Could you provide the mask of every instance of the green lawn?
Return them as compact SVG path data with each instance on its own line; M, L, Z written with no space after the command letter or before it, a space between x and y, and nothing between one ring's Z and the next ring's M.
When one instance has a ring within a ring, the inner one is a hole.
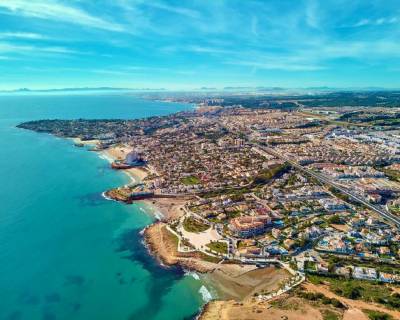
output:
M201 197L206 198L216 197L217 196L228 195L232 198L238 197L242 195L247 193L252 192L252 189L248 187L237 188L233 187L225 187L227 188L220 189L213 191L209 191L201 194Z
M227 244L224 242L216 241L214 241L206 245L209 248L213 251L214 251L221 254L226 254L227 252Z
M209 225L205 224L202 222L192 217L188 217L184 219L183 224L184 229L189 232L197 233L207 231L205 230L209 229Z
M395 170L391 169L383 168L381 170L390 180L400 182L400 171Z
M330 310L325 310L322 312L323 318L325 320L337 320L339 319L339 315L336 313Z
M390 212L397 215L400 215L400 206L390 206L389 209Z
M208 262L214 263L218 263L222 260L220 258L211 256L206 254L202 252L199 253L201 259Z
M274 166L267 169L262 170L254 179L253 183L256 184L265 184L267 183L274 178L278 177L282 174L290 170L290 165L286 163L283 164Z
M305 261L304 266L305 270L309 270L316 271L316 263L312 261Z
M181 178L181 183L185 185L195 185L200 184L201 181L198 177L194 176L186 176L188 177Z

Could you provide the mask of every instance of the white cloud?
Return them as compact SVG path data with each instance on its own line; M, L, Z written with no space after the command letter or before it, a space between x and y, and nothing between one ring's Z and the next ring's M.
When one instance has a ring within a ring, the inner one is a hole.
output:
M313 28L319 28L319 17L320 15L318 11L317 3L314 1L309 0L307 4L305 13L306 21L309 26Z
M351 26L354 27L373 26L387 25L394 24L400 22L400 19L397 17L381 17L383 18L373 19L362 19L353 25Z
M397 57L400 53L400 44L390 40L383 39L378 41L360 41L342 42L342 41L327 43L322 43L320 48L318 51L322 58L330 59L339 58L354 58L366 60L371 59L376 59L380 60L386 58L393 57ZM313 58L316 56L309 53L311 58Z
M200 16L199 12L195 10L183 7L173 6L163 3L151 1L149 1L145 3L147 6L177 14L188 17L193 18L199 18Z
M92 70L88 70L92 73L108 75L112 75L123 76L132 75L132 72L126 71L109 70L107 69L94 69Z
M19 39L38 40L45 40L49 39L49 38L43 35L35 33L19 32L0 32L0 39L13 39L11 38Z
M122 32L126 30L122 25L112 22L103 19L92 15L78 8L69 6L53 1L45 0L41 1L19 0L0 0L0 8L5 12L33 18L45 19L68 23L78 24L83 26L113 31Z
M148 75L149 72L160 74L172 74L187 75L191 75L195 74L195 70L182 70L174 68L159 67L139 66L114 66L107 69L91 69L90 72L94 73L116 75Z
M251 21L251 31L252 35L258 37L258 20L257 16L252 16Z
M324 69L324 67L314 64L298 63L290 61L291 59L286 60L284 59L271 59L268 61L248 61L240 60L230 61L226 64L239 65L253 68L253 73L255 69L275 70L292 71L315 71Z
M84 54L84 53L66 48L65 47L49 46L42 47L38 46L26 45L18 45L6 42L0 42L0 53L12 53L25 54L29 53L30 54L43 53L66 54Z
M361 20L354 25L354 27L359 27L371 24L371 21L368 19L363 19Z
M216 54L231 54L236 52L233 50L229 50L227 49L214 46L212 47L204 46L193 45L189 46L186 46L181 48L180 50L183 50L196 53Z

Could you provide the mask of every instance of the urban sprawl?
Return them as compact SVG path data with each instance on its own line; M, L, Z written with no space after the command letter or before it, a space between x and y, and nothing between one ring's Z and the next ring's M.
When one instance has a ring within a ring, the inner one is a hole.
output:
M121 162L128 166L139 166L149 174L142 182L115 189L114 194L118 200L129 202L138 198L166 197L187 199L180 218L168 221L168 229L179 238L178 251L185 252L199 251L209 256L233 263L251 263L259 265L280 264L295 276L286 288L301 282L309 274L387 283L399 283L400 277L400 132L398 128L399 108L309 107L298 105L294 108L246 108L239 105L222 106L223 99L199 99L195 110L159 117L137 120L47 120L24 123L21 127L68 137L78 137L82 140L98 140L97 150L113 147L131 150Z

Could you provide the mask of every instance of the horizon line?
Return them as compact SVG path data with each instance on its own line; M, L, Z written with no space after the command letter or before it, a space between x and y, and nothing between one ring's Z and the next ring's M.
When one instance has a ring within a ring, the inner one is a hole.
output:
M295 87L277 86L235 86L213 87L208 87L204 86L191 88L162 88L164 87L152 88L144 87L144 88L109 86L90 87L82 86L77 87L69 87L47 88L36 89L26 88L0 89L0 93L23 93L48 92L87 91L105 91L109 90L122 91L136 91L159 92L194 92L198 91L203 92L212 91L216 92L221 91L228 91L237 90L241 91L246 90L255 90L260 92L264 91L279 91L302 90L331 91L377 91L384 90L382 91L400 90L400 87L367 86L342 87L320 86Z

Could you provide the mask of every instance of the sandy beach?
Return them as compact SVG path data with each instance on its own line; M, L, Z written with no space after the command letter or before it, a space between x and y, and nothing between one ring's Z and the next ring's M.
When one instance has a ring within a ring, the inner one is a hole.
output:
M189 200L185 198L151 198L153 199L144 200L142 201L152 206L162 214L162 220L167 221L178 219L184 214L183 208L186 203Z
M154 198L147 200L143 200L141 201L153 207L152 210L156 213L155 215L163 220L167 221L179 218L184 214L183 207L190 198L183 197L181 198ZM100 152L107 158L111 161L116 160L121 160L125 158L126 154L130 152L132 148L125 146L116 146L104 150ZM139 182L143 181L152 173L151 169L145 166L146 167L142 167L126 169L120 170L129 175L134 182Z
M121 160L125 159L125 157L131 150L131 148L129 148L126 146L115 146L106 149L101 152L103 152L108 156L113 159L116 160Z
M96 145L101 141L97 140L82 140L79 138L74 138L72 139L74 143L78 144L89 145Z
M112 160L121 160L125 159L126 155L131 151L131 148L124 146L118 146L114 147L108 148L100 152L104 155L109 159ZM123 170L122 171L130 176L134 181L138 182L144 180L148 175L148 169L140 167L136 168L132 168Z
M151 253L164 264L170 266L178 264L188 269L200 272L207 272L215 269L216 264L200 260L197 253L178 253L177 248L177 244L178 238L166 229L167 225L163 222L157 222L145 228L144 236L146 243ZM177 219L184 214L183 207L189 199L184 198L154 198L140 201L143 203L150 206L150 209L159 220L166 221ZM111 161L124 159L127 153L131 151L131 148L124 146L115 146L99 152ZM120 170L127 174L136 182L143 181L149 174L148 169L143 167Z
M281 283L288 279L289 275L287 271L275 267L259 268L253 265L222 264L213 270L207 277L205 281L213 285L218 292L221 299L241 301L251 299L256 292L264 292L266 293L274 291L278 289Z

